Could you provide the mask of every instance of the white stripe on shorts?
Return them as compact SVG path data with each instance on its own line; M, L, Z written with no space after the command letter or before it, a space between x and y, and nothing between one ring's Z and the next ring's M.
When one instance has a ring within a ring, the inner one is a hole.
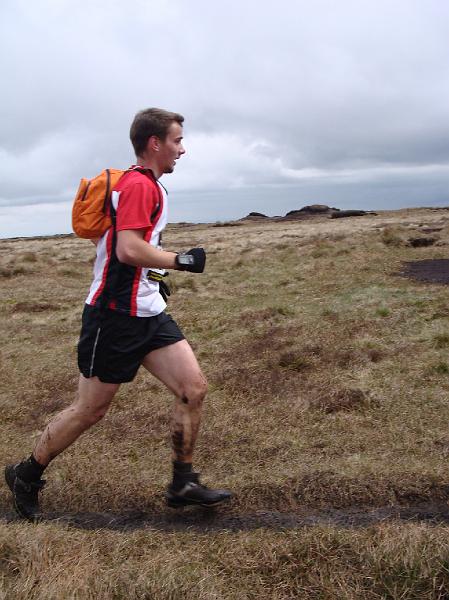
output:
M100 326L97 331L96 337L94 345L93 350L90 367L89 376L92 377L93 370L95 357L96 350L99 337L101 330Z

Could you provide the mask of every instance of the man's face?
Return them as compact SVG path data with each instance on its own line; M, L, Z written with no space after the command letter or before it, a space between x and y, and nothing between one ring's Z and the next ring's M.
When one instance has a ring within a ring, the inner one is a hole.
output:
M185 150L182 144L183 136L183 128L179 123L173 122L170 126L166 137L164 141L160 141L160 144L157 159L162 173L169 173L173 172L175 165L175 161L181 157L181 155L185 153Z

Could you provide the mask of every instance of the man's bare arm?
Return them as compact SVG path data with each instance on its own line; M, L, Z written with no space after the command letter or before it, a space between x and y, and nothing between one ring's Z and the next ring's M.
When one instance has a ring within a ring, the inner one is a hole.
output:
M144 240L144 229L139 230L123 230L117 232L117 242L116 253L119 261L128 265L153 268L172 269L176 268L175 258L177 254L173 252L169 252L157 249Z

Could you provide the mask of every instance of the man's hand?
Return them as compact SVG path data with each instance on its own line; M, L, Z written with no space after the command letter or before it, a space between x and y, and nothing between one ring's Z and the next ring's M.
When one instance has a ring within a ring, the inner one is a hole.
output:
M186 252L178 254L175 258L176 268L179 270L188 271L196 273L201 273L204 271L206 259L206 254L203 248L194 248Z

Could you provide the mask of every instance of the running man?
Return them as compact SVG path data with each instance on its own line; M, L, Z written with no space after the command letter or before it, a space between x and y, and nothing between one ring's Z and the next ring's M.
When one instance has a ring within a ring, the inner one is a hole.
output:
M155 107L138 112L131 126L130 137L137 159L135 165L121 177L112 194L111 210L116 222L98 241L93 281L84 308L78 351L78 361L80 372L78 393L74 403L62 411L47 425L29 458L5 468L5 478L13 496L14 507L20 516L31 521L38 520L41 514L38 495L44 485L43 472L52 460L105 415L120 385L133 380L141 365L175 394L175 400L171 428L173 455L173 478L166 492L166 503L172 507L191 505L212 506L229 499L232 495L229 491L210 489L200 484L198 474L192 470L192 458L201 418L201 409L208 385L192 350L176 323L165 311L166 306L164 289L158 285L167 268L199 273L204 271L205 253L201 247L179 254L162 250L160 243L161 233L167 222L167 199L165 190L158 180L163 174L172 173L176 162L185 152L182 142L184 117Z

